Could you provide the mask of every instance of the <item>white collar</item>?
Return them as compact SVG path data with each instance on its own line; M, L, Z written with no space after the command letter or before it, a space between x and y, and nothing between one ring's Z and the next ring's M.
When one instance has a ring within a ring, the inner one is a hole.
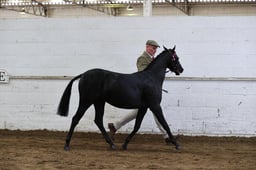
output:
M151 55L150 55L146 50L145 52L146 54L153 59L155 57Z

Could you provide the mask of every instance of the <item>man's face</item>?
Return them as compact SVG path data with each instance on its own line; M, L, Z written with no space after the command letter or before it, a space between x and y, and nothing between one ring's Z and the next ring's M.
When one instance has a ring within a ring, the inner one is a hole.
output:
M152 56L154 56L156 52L158 47L150 45L146 45L146 52L148 53Z

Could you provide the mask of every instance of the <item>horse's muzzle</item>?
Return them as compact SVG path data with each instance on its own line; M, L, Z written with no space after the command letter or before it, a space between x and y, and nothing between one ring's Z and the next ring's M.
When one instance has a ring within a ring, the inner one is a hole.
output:
M175 72L176 75L180 75L184 70L182 67L180 70L176 71Z

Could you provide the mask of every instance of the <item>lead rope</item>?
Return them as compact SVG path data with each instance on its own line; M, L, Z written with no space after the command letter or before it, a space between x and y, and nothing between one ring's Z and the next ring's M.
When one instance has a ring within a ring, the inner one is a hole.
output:
M164 89L162 89L163 92L168 93L168 91ZM167 73L171 70L166 70L165 74L166 73Z
M168 93L168 91L164 89L162 89L163 92Z

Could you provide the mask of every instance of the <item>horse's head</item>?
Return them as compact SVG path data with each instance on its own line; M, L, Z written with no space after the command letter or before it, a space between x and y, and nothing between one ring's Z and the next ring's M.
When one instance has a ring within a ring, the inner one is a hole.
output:
M177 55L175 51L175 47L177 46L174 46L173 49L168 49L165 47L164 46L165 52L166 50L169 54L170 58L170 62L168 62L168 66L167 66L170 70L171 71L175 73L176 75L180 75L183 71L184 70L182 66L179 61L179 57Z

